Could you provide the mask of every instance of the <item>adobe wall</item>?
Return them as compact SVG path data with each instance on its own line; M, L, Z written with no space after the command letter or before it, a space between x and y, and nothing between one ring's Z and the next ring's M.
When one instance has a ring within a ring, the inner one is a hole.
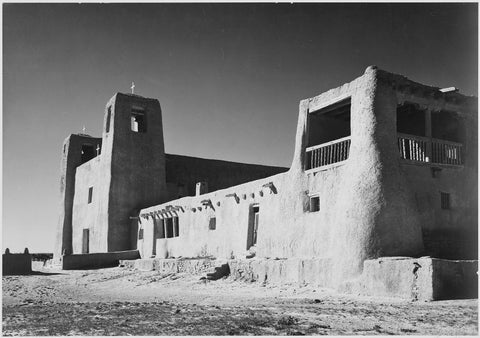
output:
M105 156L102 154L78 167L76 171L76 186L73 210L73 234L72 238L73 248L73 253L78 254L82 253L83 229L89 229L89 253L108 251L107 241L108 237L108 213L110 172L108 166L108 161L105 161ZM92 202L88 204L89 188L93 187Z
M409 199L415 204L422 228L424 241L426 249L425 253L434 257L454 259L478 259L478 131L477 102L476 98L463 96L457 93L438 94L438 88L431 88L408 81L409 87L404 85L402 90L396 90L396 102L400 104L406 101L416 103L423 109L434 111L442 110L455 112L459 115L463 142L463 166L426 164L418 163L412 164L399 159L401 173L407 183ZM450 210L441 209L440 191L450 193ZM408 80L396 76L397 88ZM394 80L390 76L389 83Z
M108 251L130 250L130 233L132 213L144 207L157 204L166 200L167 190L165 176L165 161L162 118L160 105L158 100L145 98L138 96L118 93L111 100L113 109L112 114L113 125L108 134L104 132L104 139L107 146L105 152L111 154L111 187L109 197L109 210ZM147 131L143 133L131 132L130 115L132 108L141 108L146 112L147 126ZM112 137L112 141L107 141L107 137Z
M251 206L258 203L260 210L260 217L256 253L259 258L317 258L331 263L332 270L323 272L330 285L337 285L362 273L364 260L387 256L409 256L416 257L424 253L422 230L423 215L419 212L415 194L416 186L430 186L427 179L420 184L412 181L400 159L397 142L396 111L398 102L397 87L391 83L405 78L369 67L362 76L351 82L310 99L301 101L294 156L291 168L288 172L195 197L186 197L141 210L140 215L146 215L173 206L181 206L177 213L180 225L180 237L153 240L153 217L141 218L139 226L144 232L144 239L137 243L142 257L189 257L211 255L223 258L241 257L245 255ZM351 144L349 160L334 166L305 171L305 150L307 145L308 114L347 98L351 99ZM308 195L314 193L320 196L320 212L308 212ZM215 215L217 230L208 230L208 218ZM202 200L212 200L214 209L202 205ZM273 182L275 193L262 185ZM472 211L473 200L469 200L465 208ZM226 195L237 194L239 201ZM446 176L445 180L456 178ZM476 191L476 186L469 189Z
M110 267L118 266L120 260L134 260L139 258L139 253L135 250L128 251L108 252L99 253L83 254L76 254L64 256L62 262L62 269L66 270L83 269L92 269Z
M26 274L31 273L32 269L32 256L28 253L16 253L14 254L7 252L2 255L2 275L7 275Z
M207 182L209 191L213 191L218 190L263 178L287 171L289 168L249 164L207 159L185 156L169 154L165 154L166 172L166 182L174 186L170 190L169 199L175 199L180 196L195 196L195 187L197 182Z
M97 145L101 146L102 142L101 138L96 138L86 135L78 135L72 134L64 140L63 147L61 165L60 188L60 210L57 225L54 253L55 259L59 259L64 251L68 254L73 252L72 243L72 221L73 205L75 190L75 172L77 167L82 163L81 156L81 148L83 144L91 144L96 147Z

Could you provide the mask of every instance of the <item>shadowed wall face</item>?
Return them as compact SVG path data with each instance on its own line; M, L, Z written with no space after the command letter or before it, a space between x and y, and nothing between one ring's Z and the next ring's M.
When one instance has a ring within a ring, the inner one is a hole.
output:
M130 250L130 226L131 222L129 218L135 210L162 202L166 200L167 189L165 175L165 159L163 133L162 114L158 100L145 98L134 95L120 94L116 95L113 117L114 124L113 131L111 157L111 188L109 196L108 214L108 251Z
M73 253L72 242L72 218L75 189L75 182L76 168L80 165L88 161L99 154L103 139L91 137L87 135L77 135L71 134L64 142L62 150L60 189L60 211L57 228L54 252L55 258L59 258L64 253L69 254Z

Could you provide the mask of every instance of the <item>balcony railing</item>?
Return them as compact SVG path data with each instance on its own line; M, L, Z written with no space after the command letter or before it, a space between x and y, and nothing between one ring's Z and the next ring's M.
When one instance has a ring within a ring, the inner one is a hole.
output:
M408 160L422 162L429 162L437 164L462 165L462 144L455 142L412 135L398 133L398 145L401 158Z
M312 169L325 166L336 163L344 161L348 159L349 155L351 140L350 136L332 141L318 145L313 146L306 149L306 169Z

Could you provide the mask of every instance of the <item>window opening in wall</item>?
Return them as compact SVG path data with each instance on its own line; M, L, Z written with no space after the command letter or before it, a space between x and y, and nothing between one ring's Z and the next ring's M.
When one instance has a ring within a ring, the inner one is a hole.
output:
M82 164L86 162L95 157L95 153L94 146L90 144L83 144L81 150L81 160Z
M259 205L255 204L250 206L249 218L249 222L247 238L247 250L248 250L257 243L257 237L259 222Z
M177 216L175 216L173 217L174 231L174 237L178 237L179 235L179 220Z
M164 220L162 219L155 219L155 234L154 234L156 239L161 239L165 238L165 229Z
M348 159L350 147L351 123L351 99L347 98L324 108L308 113L308 131L306 155L306 169L310 169L327 165L343 161Z
M455 112L447 111L441 110L443 111L433 111L431 115L432 131L432 138L437 139L460 143L465 143L464 134L461 117Z
M142 133L146 132L146 119L145 112L140 110L134 109L132 109L131 114L131 130L134 132Z
M109 133L110 129L111 113L111 106L109 106L107 110L107 114L106 123L105 129L106 133Z
M174 237L174 232L173 219L171 218L167 218L163 221L165 221L165 226L166 238L170 238Z
M445 192L440 192L441 205L441 209L447 210L450 209L450 194Z
M397 107L397 118L398 146L401 158L412 161L423 162L429 162L438 164L463 165L463 143L465 142L464 127L464 122L457 113L448 111L433 111L419 108L419 105L407 102Z
M66 151L66 144L64 144L63 147L63 153L67 152Z
M144 230L142 227L140 230L139 228L138 237L139 240L143 240L144 238Z
M209 230L216 230L216 217L210 217L209 222Z
M413 103L406 102L403 104L398 106L396 111L397 121L397 132L400 133L419 136L426 136L426 109L422 109L417 105Z
M89 253L89 229L83 229L82 240L82 254L86 254Z
M88 203L89 205L92 201L93 197L93 187L89 187L88 196Z
M317 195L313 196L310 196L309 199L309 211L312 212L316 212L320 211L320 197Z

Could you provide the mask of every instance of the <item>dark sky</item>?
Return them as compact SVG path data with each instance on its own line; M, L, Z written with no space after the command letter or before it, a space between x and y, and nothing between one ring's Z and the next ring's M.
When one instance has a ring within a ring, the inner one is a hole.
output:
M383 69L405 75L415 81L440 87L457 86L463 94L477 95L478 25L477 4L356 4L3 4L3 246L17 251L27 247L33 252L52 251L59 207L59 189L60 159L62 142L69 134L81 132L84 125L91 136L101 136L104 105L115 92L129 92L130 82L135 81L135 94L159 99L162 106L166 152L243 162L289 166L292 158L299 100L316 95L359 77L368 65L375 64Z

